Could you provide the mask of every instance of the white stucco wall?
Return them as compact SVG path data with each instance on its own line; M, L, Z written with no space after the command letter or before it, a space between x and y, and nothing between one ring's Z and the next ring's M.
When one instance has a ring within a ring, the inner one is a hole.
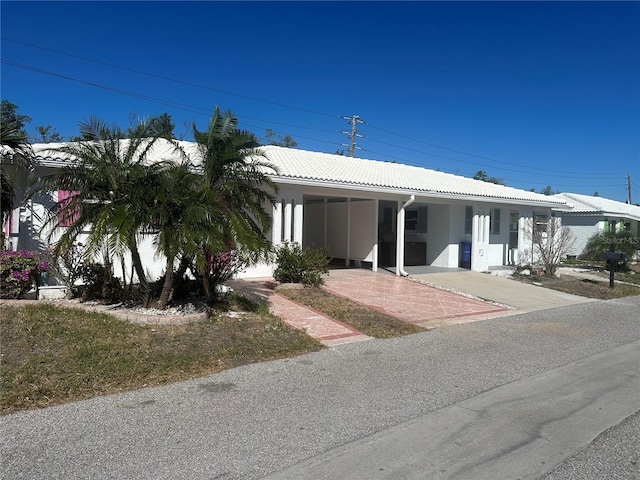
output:
M352 201L350 205L351 210L350 219L349 258L354 260L369 261L373 261L373 251L376 240L377 219L376 217L377 213L376 204L372 199L367 201Z
M576 240L572 248L569 250L568 255L580 255L583 251L589 238L602 230L604 222L597 217L585 217L563 216L562 221L563 225L569 227Z
M447 267L457 266L457 256L456 252L452 251L449 240L450 236L451 210L450 205L429 205L427 243L427 263L434 266Z

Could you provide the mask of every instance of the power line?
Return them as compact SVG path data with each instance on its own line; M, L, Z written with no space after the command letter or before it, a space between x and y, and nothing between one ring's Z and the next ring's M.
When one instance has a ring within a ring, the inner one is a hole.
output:
M245 95L240 94L195 83L185 81L169 77L162 75L154 74L134 69L89 58L77 55L67 53L52 49L10 39L4 37L0 37L2 40L66 56L101 65L110 67L137 74L181 84L194 87L216 92L228 95L282 107L330 117L335 118L335 115L280 103Z
M565 184L558 184L552 182L554 187L569 187L584 188L588 187L592 188L609 187L619 187L624 185L622 183L608 184L597 183ZM368 152L377 155L390 158L395 161L401 162L406 165L420 167L426 168L424 164L420 163L400 157L387 155L379 152L372 151L368 149L363 149ZM501 178L505 183L509 183L504 186L513 186L513 184L532 185L548 186L550 182L537 182L526 180L519 180L508 178ZM432 169L444 173L468 177L463 173L458 170L450 169L445 169L431 165L427 165ZM567 179L572 177L563 177Z
M370 141L380 143L387 145L421 154L455 161L471 165L474 165L486 168L486 165L481 163L464 160L449 156L422 151L383 141L369 138ZM500 167L504 171L510 171L518 173L525 173L529 175L533 175L553 177L564 178L574 178L575 174L571 175L558 175L546 173L539 173ZM602 175L618 176L621 174L615 173L605 173L601 174L584 172L576 172L576 174L601 177ZM535 170L546 170L541 168Z
M115 88L93 82L83 80L27 65L5 59L1 59L2 63L19 68L51 76L97 88L159 104L169 106L200 115L210 115L210 110L207 108L169 101L125 90ZM265 122L269 124L274 124L287 126L297 128L322 131L332 133L335 131L331 130L289 124L247 116L242 116L245 118ZM310 139L316 141L323 142L323 140L315 139ZM310 138L297 135L300 138ZM334 142L325 142L328 143L336 143Z
M249 99L257 101L336 118L337 116L253 97L241 95L210 87L137 70L84 57L9 39L2 37L3 40L99 64L118 69L165 80ZM201 107L189 105L148 96L91 82L81 80L65 75L58 74L34 67L2 59L3 63L14 66L99 88L151 102L169 106L201 115L209 115L209 110ZM371 127L412 141L493 162L509 165L515 165L511 162L505 162L496 160L483 156L469 153L420 140L379 127L371 126ZM371 138L372 141L421 154L487 168L485 164L419 150ZM620 173L604 172L572 172L519 165L524 169L534 169L538 171L566 173L570 173L572 178L578 175L589 176L611 176L620 175ZM260 119L253 117L243 116L243 117L271 124L275 124L304 129L331 132L334 130L321 129ZM364 136L353 128L349 134L351 141L349 155L354 156L354 149L362 149L356 145L355 138ZM562 175L544 174L501 167L502 170L531 175L542 175L561 178L568 178ZM337 145L337 143L296 135L300 138L305 138L313 141ZM354 120L359 123L364 123L355 116L343 118ZM202 112L206 109L207 113Z
M236 93L170 77L151 73L82 56L3 37L0 38L5 41L69 57L137 74L185 85L259 102L319 115L335 118L337 115L317 111ZM608 172L576 172L534 167L497 160L485 156L474 154L417 139L406 135L373 125L368 125L369 127L409 140L426 145L460 154L474 157L503 165L516 166L526 169L575 175L623 175L623 172L614 173ZM407 148L403 146L388 143L388 145L409 150L418 153L473 164L463 160ZM351 141L349 145L344 145L349 147L351 156L354 149L361 149L355 145L355 139L350 135ZM489 165L474 163L485 168ZM161 100L157 99L154 101L169 104ZM518 170L502 169L518 172ZM313 128L297 126L299 128ZM528 173L525 169L522 173Z
M590 175L619 175L622 173L600 172L586 173L582 172L566 171L533 167L520 164L515 164L512 162L499 161L488 157L465 152L431 143L417 139L386 129L369 124L368 127L375 129L403 138L427 145L453 152L478 158L501 164L521 166L519 167L546 171L551 172L563 173L575 175L587 174ZM400 148L407 148L402 146L390 144L388 144ZM472 163L461 160L457 160L466 163ZM439 156L441 155L431 154L430 155ZM442 156L442 158L452 158L448 157Z

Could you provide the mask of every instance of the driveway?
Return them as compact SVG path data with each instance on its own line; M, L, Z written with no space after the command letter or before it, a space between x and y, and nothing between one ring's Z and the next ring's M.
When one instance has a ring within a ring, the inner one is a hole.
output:
M485 273L457 270L452 272L437 271L432 273L420 273L412 274L411 277L423 282L470 294L483 299L514 307L520 311L518 313L542 310L594 301L591 299L569 294L538 286L532 285Z
M344 269L332 269L325 279L324 288L328 291L391 315L401 320L428 328L432 328L497 318L521 313L589 302L593 300L490 275L464 270L446 271L435 269L429 273L412 273L409 279L382 271L376 272L366 269L348 268ZM301 329L327 346L370 340L371 338L344 324L277 294L268 285L271 279L257 279L253 281L243 280L234 280L227 282L233 289L269 306L270 311L294 328Z

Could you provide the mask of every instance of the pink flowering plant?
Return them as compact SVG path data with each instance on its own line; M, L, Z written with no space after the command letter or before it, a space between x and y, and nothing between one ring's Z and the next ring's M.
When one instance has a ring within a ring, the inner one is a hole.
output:
M231 278L238 273L244 270L245 265L241 257L234 251L229 251L211 255L208 257L209 271L209 281L211 286L214 287Z
M41 274L49 271L50 263L40 253L27 251L3 251L0 251L0 293L3 297L16 298L20 298L36 285L40 278Z

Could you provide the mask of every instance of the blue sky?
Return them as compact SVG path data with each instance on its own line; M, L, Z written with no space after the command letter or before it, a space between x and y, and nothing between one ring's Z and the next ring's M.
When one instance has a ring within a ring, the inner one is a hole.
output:
M349 141L341 131L351 128L342 116L358 115L366 124L359 124L358 157L418 165L467 176L481 170L516 188L541 190L549 184L554 190L603 196L625 202L628 172L631 176L632 202L640 202L640 2L21 2L1 1L1 94L34 120L27 127L33 134L37 125L52 125L64 138L78 134L78 122L93 115L126 128L132 115L142 117L170 113L176 126L175 133L188 139L191 121L203 129L215 105L234 111L242 126L262 138L267 128L298 141L298 148L333 153Z

